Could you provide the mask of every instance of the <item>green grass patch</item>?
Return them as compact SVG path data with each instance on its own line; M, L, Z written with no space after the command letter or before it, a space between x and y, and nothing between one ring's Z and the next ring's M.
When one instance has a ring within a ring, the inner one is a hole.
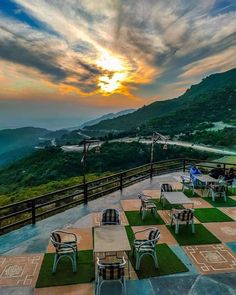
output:
M157 210L170 210L174 208L175 209L182 209L185 208L181 205L171 205L166 199L165 202L164 208L162 205L159 200L154 200L154 202L157 208Z
M158 214L157 213L157 218L151 213L148 212L146 215L144 220L142 220L141 215L139 212L140 211L125 211L126 216L128 220L130 226L140 226L151 225L160 224L164 224L164 222Z
M220 243L222 242L218 239L209 231L201 224L195 224L195 231L196 231L193 235L191 229L191 225L188 226L184 225L180 225L179 233L175 235L175 226L173 226L167 225L167 227L180 245L194 245L209 244Z
M135 270L139 279L142 279L146 278L159 276L164 275L179 273L188 271L188 269L166 244L158 244L156 247L157 256L159 265L159 267L157 270L155 267L153 259L148 255L144 256L141 261L140 268L140 270ZM135 269L135 257L133 257L129 253L129 257L132 264Z
M236 205L236 200L233 199L229 197L227 197L227 201L225 202L223 198L215 198L215 201L212 201L212 198L208 197L203 198L208 202L215 207L235 207Z
M192 195L192 191L190 190L185 190L184 193L187 197L191 198L192 197L197 198L195 197L200 197L199 194L198 195L195 191Z
M135 237L134 233L131 227L132 226L125 226L126 231L130 245L132 246L133 244L133 240L134 242Z
M41 267L36 285L36 288L40 288L54 286L59 286L75 284L90 283L95 279L95 268L93 258L93 250L86 250L84 251L79 251L77 266L77 272L73 273L72 269L72 265L70 259L65 257L60 260L58 264L57 269L55 274L52 273L52 269L54 258L55 253L45 253L43 261Z
M216 208L198 208L194 210L194 214L197 219L201 222L205 223L210 222L223 222L232 221L234 220Z

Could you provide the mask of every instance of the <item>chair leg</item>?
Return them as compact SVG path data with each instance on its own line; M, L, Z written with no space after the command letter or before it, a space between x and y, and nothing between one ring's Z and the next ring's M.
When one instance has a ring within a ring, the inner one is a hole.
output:
M177 219L175 222L176 223L175 228L175 234L178 234L179 230L179 223Z
M126 295L127 294L126 285L126 281L124 276L122 279L122 280L123 294Z
M191 223L192 228L192 232L194 235L195 231L195 225L193 219L192 221L192 225Z
M142 214L142 220L146 219L145 218L146 212L147 211L143 209Z
M157 269L159 267L158 262L156 251L154 251L154 254L153 254L155 266Z
M58 254L55 254L54 259L53 267L52 272L55 273L56 271L58 260Z
M139 253L137 251L136 256L136 262L135 269L138 270L140 269L141 257Z

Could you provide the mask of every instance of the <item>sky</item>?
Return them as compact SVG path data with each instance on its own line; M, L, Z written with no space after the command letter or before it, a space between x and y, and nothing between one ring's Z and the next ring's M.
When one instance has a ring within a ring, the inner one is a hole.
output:
M236 66L236 0L82 0L0 0L0 129L27 126L38 126L53 129L76 126L85 121L107 113L129 108L137 108L155 101L177 97L193 84L212 73L226 71Z

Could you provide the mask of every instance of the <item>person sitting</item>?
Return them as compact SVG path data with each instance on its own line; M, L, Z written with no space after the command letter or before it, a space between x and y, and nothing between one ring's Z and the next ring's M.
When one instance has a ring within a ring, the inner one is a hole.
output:
M217 167L212 169L213 170L211 170L209 175L216 179L217 179L221 176L225 177L224 169L222 168L220 164L217 164Z
M233 168L230 168L228 172L225 176L225 180L226 180L228 184L232 186L233 181L236 177L236 175Z
M195 164L194 163L190 169L190 176L193 182L194 186L194 188L196 188L198 183L197 179L194 177L197 175L202 175L202 172L197 168Z

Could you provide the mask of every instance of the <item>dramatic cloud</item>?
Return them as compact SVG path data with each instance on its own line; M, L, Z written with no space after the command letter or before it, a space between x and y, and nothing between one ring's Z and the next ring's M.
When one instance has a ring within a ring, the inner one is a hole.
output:
M223 1L217 0L174 0L102 0L98 1L90 0L13 0L9 1L3 0L0 4L0 59L7 64L12 63L21 74L23 69L26 80L33 77L35 86L37 79L39 84L43 83L47 89L51 88L61 94L75 94L81 97L96 97L103 100L107 96L119 95L120 100L124 97L138 105L143 103L143 99L152 100L156 97L161 99L168 98L181 93L191 83L197 82L204 76L210 73L229 69L236 66L236 60L233 54L236 44L236 3L232 0ZM22 88L26 87L23 82ZM0 89L0 98L2 94Z

